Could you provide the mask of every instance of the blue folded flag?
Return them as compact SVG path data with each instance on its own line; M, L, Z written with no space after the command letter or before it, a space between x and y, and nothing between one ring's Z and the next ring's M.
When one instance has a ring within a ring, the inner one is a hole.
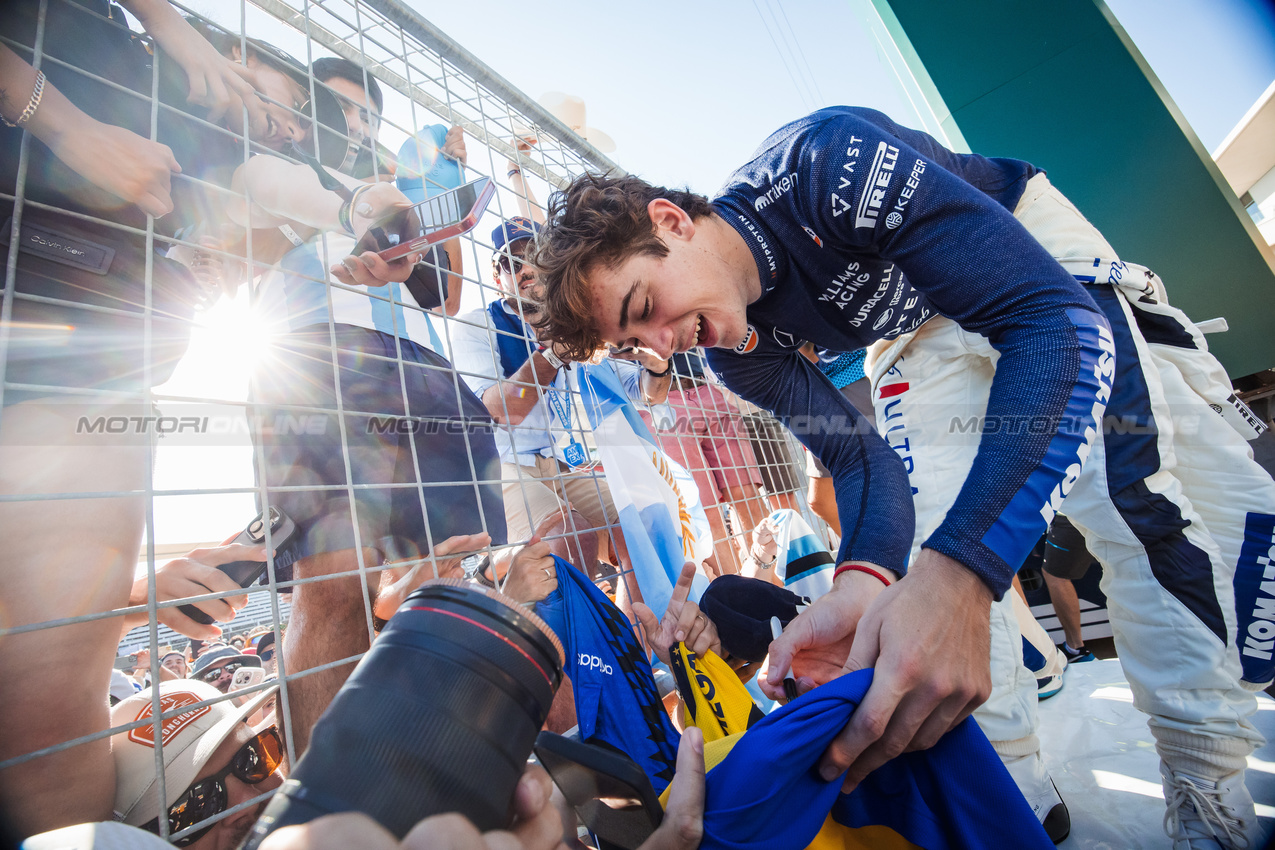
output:
M576 568L555 555L558 588L536 606L536 611L562 640L566 657L565 671L572 681L581 741L607 744L627 754L648 776L658 794L672 781L680 736L665 712L646 656L636 638L631 624L610 599Z
M823 752L848 721L871 683L873 670L862 670L833 680L768 715L739 736L730 752L707 773L703 850L788 850L807 847L819 836L817 847L918 847L927 850L957 850L961 848L1053 848L1052 843L973 718L967 718L929 750L902 754L874 771L848 795L840 794L842 779L824 783L815 769Z

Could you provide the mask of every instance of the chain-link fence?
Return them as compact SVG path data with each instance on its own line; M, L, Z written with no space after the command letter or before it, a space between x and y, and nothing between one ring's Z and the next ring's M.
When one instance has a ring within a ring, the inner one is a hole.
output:
M110 736L144 739L154 750L153 816L175 783L190 783L163 748L171 723L229 699L241 702L278 684L277 709L289 762L304 748L310 726L405 593L428 577L454 575L496 585L518 600L533 603L555 586L545 554L526 545L534 534L627 605L640 593L608 478L581 367L557 367L526 328L535 275L519 260L552 192L587 172L621 170L568 126L398 0L267 0L182 6L191 33L148 4L126 4L141 20L98 0L21 0L3 27L5 117L19 116L37 80L48 80L36 119L3 131L5 276L0 327L0 537L4 542L0 669L8 694L1 708L0 790L20 831L62 818L57 801L85 788L84 819L105 817L103 794L112 786ZM633 352L592 366L612 370L666 455L687 472L676 494L713 544L702 551L708 573L774 574L773 533L751 533L772 511L792 509L828 536L805 506L807 479L798 444L772 418L740 405L695 358L664 363ZM388 267L345 259L404 197L421 202L485 177L495 194L475 227L423 252L407 280L387 282ZM187 674L217 688L219 696L172 706L153 689L145 708L107 718L106 692L127 700L137 683ZM189 821L156 816L161 837L189 841L259 805L268 791ZM242 105L213 56L235 63L261 94L259 106ZM225 546L267 504L286 515L253 529L265 550ZM213 663L195 659L199 646L236 637L247 643ZM203 610L221 627L194 622Z

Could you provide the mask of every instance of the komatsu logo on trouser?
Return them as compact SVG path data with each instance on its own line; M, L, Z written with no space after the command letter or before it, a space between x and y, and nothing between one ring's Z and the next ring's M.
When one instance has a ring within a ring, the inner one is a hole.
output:
M1250 512L1247 516L1242 544L1234 581L1238 621L1237 641L1240 647L1244 680L1260 684L1269 681L1275 671L1272 661L1275 656L1275 516Z
M1097 325L1098 345L1101 353L1092 371L1098 383L1092 408L1093 425L1085 426L1082 443L1077 447L1076 461L1069 465L1062 480L1053 489L1048 501L1041 509L1041 514L1048 526L1060 509L1065 498L1074 486L1092 449L1093 443L1103 423L1105 409L1110 396L1115 366L1115 344L1110 329L1104 325Z

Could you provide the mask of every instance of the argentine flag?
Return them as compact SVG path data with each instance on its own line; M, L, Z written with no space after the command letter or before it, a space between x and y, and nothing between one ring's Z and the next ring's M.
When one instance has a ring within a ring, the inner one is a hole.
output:
M662 617L683 564L689 559L701 564L712 552L712 535L692 477L659 449L646 425L628 399L619 378L609 364L581 366L579 380L583 406L590 421L603 470L616 507L638 585L645 602L658 617ZM696 576L689 598L696 602L709 582L702 573Z

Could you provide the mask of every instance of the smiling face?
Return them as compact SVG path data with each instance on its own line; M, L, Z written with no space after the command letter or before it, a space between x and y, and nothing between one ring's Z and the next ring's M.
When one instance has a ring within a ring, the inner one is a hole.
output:
M669 250L665 257L642 254L632 256L613 267L595 266L585 275L592 298L597 331L605 341L620 347L633 345L649 349L663 359L696 346L734 348L747 334L746 306L751 299L748 272L756 279L755 265L738 235L718 218L704 218L694 221L680 208L662 199L651 203L651 213L657 234Z
M273 150L283 151L291 141L304 142L310 133L306 123L298 113L309 97L308 92L297 82L289 76L250 52L246 66L253 71L258 91L264 104L267 117L267 131L265 137L252 139ZM228 110L220 121L227 129L242 135L244 128L242 110ZM236 45L231 48L229 58L236 62L240 62L240 48Z
M507 297L506 301L514 306L520 301L526 306L533 302L538 281L535 268L522 260L532 240L525 238L509 243L505 249L511 256L506 257L502 255L497 257L498 275L501 289Z

